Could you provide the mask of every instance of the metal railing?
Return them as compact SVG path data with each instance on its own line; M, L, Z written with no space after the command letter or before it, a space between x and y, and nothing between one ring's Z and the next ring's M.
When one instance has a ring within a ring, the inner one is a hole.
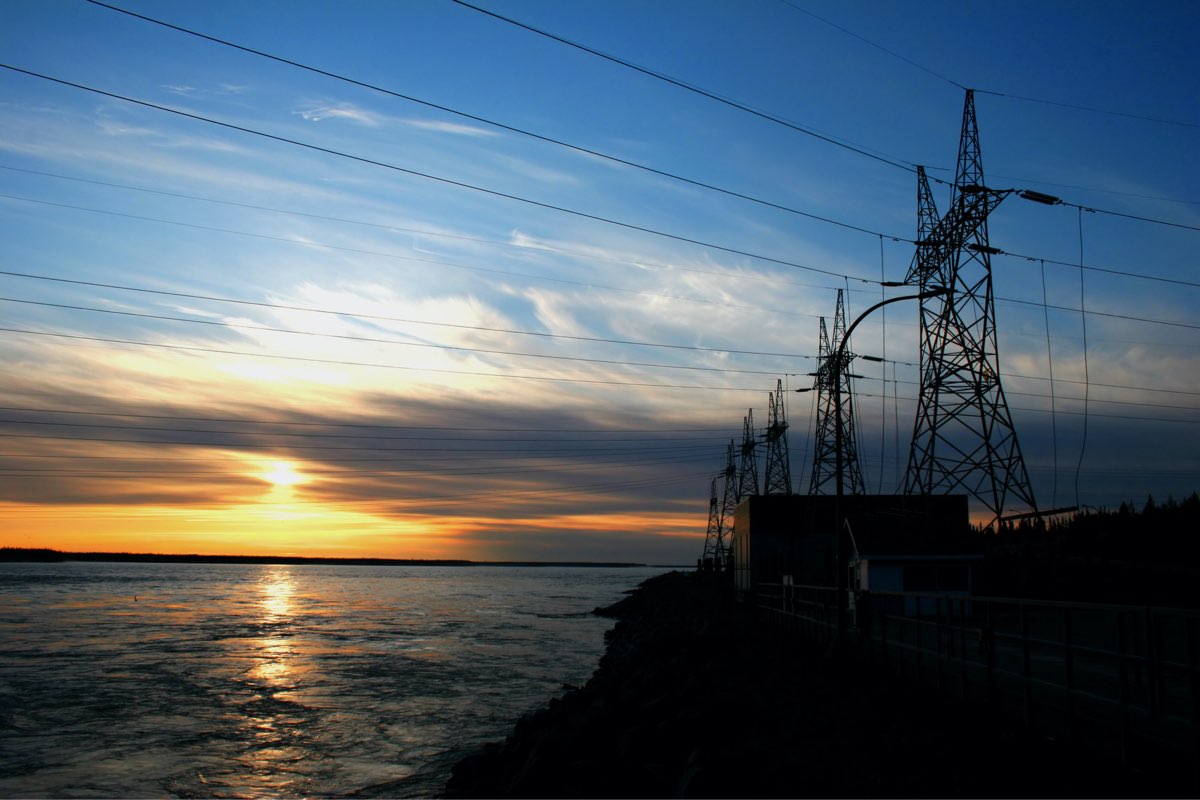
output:
M1200 612L1179 609L1025 600L912 592L848 592L846 638L866 658L916 682L968 700L985 703L1047 735L1119 754L1124 762L1146 765L1188 759L1200 789ZM776 625L821 641L831 640L837 633L837 589L826 586L759 584L753 602Z

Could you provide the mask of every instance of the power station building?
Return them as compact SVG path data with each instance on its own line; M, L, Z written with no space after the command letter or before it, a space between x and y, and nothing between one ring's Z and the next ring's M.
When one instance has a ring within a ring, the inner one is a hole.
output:
M906 591L948 594L968 594L971 589L973 564L981 558L970 532L967 495L854 495L838 498L831 495L760 495L747 498L735 510L734 581L740 598L752 593L762 582L831 587L837 585L838 542L836 536L838 517L844 520L840 556L843 567L848 570L845 585L859 591Z

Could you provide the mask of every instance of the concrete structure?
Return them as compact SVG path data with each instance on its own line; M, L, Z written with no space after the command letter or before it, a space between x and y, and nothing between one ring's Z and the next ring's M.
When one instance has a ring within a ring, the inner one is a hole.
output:
M855 495L841 497L841 517L847 522L841 550L842 567L849 570L847 584L851 589L882 591L936 591L946 593L969 593L971 584L971 565L980 557L970 530L966 495ZM838 498L826 495L758 495L743 500L736 510L735 583L740 597L752 591L758 583L790 583L800 585L831 587L837 585L837 542L835 536Z

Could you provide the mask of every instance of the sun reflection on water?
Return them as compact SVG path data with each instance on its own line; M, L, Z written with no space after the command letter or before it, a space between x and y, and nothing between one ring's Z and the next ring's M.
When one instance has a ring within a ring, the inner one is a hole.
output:
M292 661L296 655L290 635L278 629L279 625L291 622L293 618L293 597L297 588L291 570L286 567L275 567L266 572L259 581L259 606L261 623L270 633L256 641L257 665L250 671L249 676L265 682L269 688L286 688L295 679Z
M283 621L290 619L292 608L292 596L295 590L295 584L290 570L286 567L275 567L259 581L261 596L261 607L264 613L264 621L269 623Z

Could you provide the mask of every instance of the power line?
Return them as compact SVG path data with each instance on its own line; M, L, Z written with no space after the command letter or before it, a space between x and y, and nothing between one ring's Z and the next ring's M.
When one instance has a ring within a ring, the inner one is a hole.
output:
M1192 123L1125 112L1091 107L983 89L974 89L975 93L1048 105L1106 115L1128 118L1183 127L1200 128L1200 124ZM965 92L968 87L911 59L810 11L789 0L780 0L780 2L841 32L937 78Z
M118 425L110 423L78 422L55 420L32 420L0 418L0 425L30 425L61 428L82 428L100 430L117 430L213 434L255 437L287 437L291 439L323 439L346 440L360 439L373 442L388 441L402 441L439 442L446 445L463 442L505 443L533 442L538 444L559 443L606 445L615 442L619 443L634 442L644 445L652 443L696 442L698 437L663 437L609 438L597 439L560 437L548 438L544 435L520 437L512 437L425 435L397 435L334 433L219 429L213 428L188 428L169 426L131 425ZM713 432L713 441L718 441L723 437ZM599 449L598 453L607 452Z
M1108 194L1189 205L1200 205L1200 200L1191 200L1155 195L1082 185L1072 184L996 174L991 174L992 177L1006 180L1016 184L1033 184ZM926 169L948 170L948 168L926 166Z
M670 384L620 381L506 373L491 373L475 371L351 361L336 359L324 359L267 353L257 353L224 349L141 341L106 337L99 337L50 331L40 331L9 327L0 327L0 331L28 335L51 337L72 340L125 345L191 352L239 356L321 364L403 370L441 374L466 375L504 379L534 380L538 381L603 385L716 391L761 392L760 388L749 389L741 387Z
M511 452L497 451L481 454L471 450L447 454L443 451L431 453L420 451L416 457L410 458L400 455L373 457L346 457L322 454L318 461L323 464L394 464L399 469L409 465L419 469L425 464L442 461L458 462L481 461L512 461L519 462L542 459L555 460L562 451L553 451L549 454L535 451ZM91 453L74 453L46 454L38 453L0 454L0 457L28 460L106 460L135 463L156 461L234 463L242 467L263 465L261 463L252 465L228 457L171 455L167 456L141 455L98 455ZM170 447L189 446L204 449L215 449L223 446L194 441L184 445L161 441L136 440L104 440L112 443L133 445L140 448L162 445ZM664 453L675 453L676 447L641 450L618 450L611 453L617 455L636 455L639 459ZM264 460L285 460L298 457L286 445L275 445L274 449L263 456ZM54 437L54 441L99 441L82 437L61 437ZM30 434L22 438L40 440L37 435ZM607 461L608 466L620 465L620 461ZM711 443L700 446L705 449L711 448ZM400 454L416 451L396 450ZM273 455L281 451L286 455ZM43 435L42 440L51 438Z
M572 473L596 470L610 470L615 467L636 468L647 466L667 466L700 463L711 459L709 455L678 458L640 458L636 460L616 462L559 462L546 466L523 467L508 465L487 468L457 467L435 468L431 470L418 463L411 468L377 469L348 471L314 468L304 465L302 475L317 477L326 483L365 478L392 477L456 476L491 476L528 475L567 471ZM32 466L28 467L0 467L0 477L35 477L68 479L147 476L147 469L104 469L48 468ZM230 470L155 472L155 477L219 477L234 480L262 480L257 474ZM235 465L241 462L227 462Z
M1038 201L1052 206L1061 205L1089 212L1102 214L1187 230L1200 231L1200 226L1194 226L1176 222L1108 210L1096 207L1086 206L1069 201L1054 197L1047 197L1047 199ZM932 175L927 175L929 180L948 187L954 188L954 184L950 181L936 177ZM1013 192L1021 190L1011 188L1002 190L993 190L1000 192ZM947 169L938 167L933 169Z
M882 156L855 145L834 138L733 100L618 57L603 52L461 0L451 0L461 6L558 42L720 103L825 142L891 166L915 173L915 166Z
M1097 311L1083 308L1077 308L1052 304L1046 304L1036 301L997 297L995 301L1021 305L1027 305L1084 314L1166 326L1190 329L1200 329L1200 324L1188 323L1180 321L1154 319L1136 316Z
M1086 206L1067 201L1061 199L1060 204L1091 213L1098 213L1128 219L1193 231L1200 231L1200 226L1190 225L1147 217Z
M422 235L527 250L524 246L504 241L459 235L305 212L102 181L20 168L0 164L0 169L113 188L275 213ZM196 224L75 205L59 203L14 195L0 194L4 198L19 201L178 226L296 244L295 240L271 235ZM590 286L596 285L561 279L459 264L442 260L420 258L309 241L303 245L410 261L450 266L468 270L511 275L523 278ZM1108 267L1100 267L1001 250L994 254L1120 276L1200 288L1200 282L1190 281ZM638 266L652 266L686 272L726 277L725 273L639 261ZM538 247L550 251L592 260L599 260L593 255L561 248ZM700 302L704 301L612 287L596 287L610 290ZM796 286L832 290L836 287L791 282ZM912 244L912 240L877 234L894 242ZM774 280L773 277L747 275L740 279ZM634 263L624 260L606 259L621 264Z
M110 92L5 64L0 63L1 68L68 87L217 126L341 158L398 172L420 178L590 220L668 239L775 264L865 283L875 283L875 281L822 269L666 232L640 225L585 212L420 171L273 134Z
M292 238L166 219L0 193L0 198L34 204L206 231L266 240L292 245L374 256L395 260L449 267L475 272L521 278L528 280L571 285L622 293L730 308L744 308L780 314L794 314L790 312L725 302L717 303L703 299L645 291L475 265L330 244L306 239L302 241ZM502 241L407 229L390 226L235 203L228 204L285 214L293 214L425 235L514 248L528 252L530 248ZM728 278L728 273L646 261L632 261L599 257L567 249L539 245L536 249L591 260ZM778 281L777 276L750 274L739 274L739 279L779 283L792 286L830 290L834 287L794 281ZM196 197L190 199L216 203L225 202L208 198ZM155 191L109 184L103 184L140 191Z
M923 65L841 26L804 8L790 0L779 0L784 4L837 30L933 76L961 90L966 91L967 87Z
M339 316L368 320L411 324L574 341L701 352L708 353L786 358L812 358L806 355L747 350L712 348L695 345L682 345L540 332L411 319L338 310L317 308L170 291L41 275L4 270L0 270L0 274L29 279L196 300L225 303L270 309L307 312L317 314Z
M166 192L149 188L87 179L76 176L39 172L33 169L24 169L0 164L0 168L33 175L106 187L135 192L142 192L221 205L225 205L288 215L318 219L331 222L337 222L393 231L398 230L414 234L460 240L521 249L528 249L513 243L477 237L442 233L438 231L409 228L403 228L388 224L369 222L343 217L334 217L267 206L240 203L230 200L196 196L177 192ZM531 275L527 273L493 269L489 267L471 266L438 259L423 259L389 253L332 245L321 242L305 241L304 245L310 247L322 247L338 251L360 253L401 260L416 261L423 264L436 264L446 266L453 266L465 270L496 273L557 283L567 283L633 294L641 294L691 302L711 302L675 295L665 295L615 287L599 287L595 284L572 281L568 279ZM209 230L241 236L248 236L287 243L299 243L285 237L254 233L250 231L229 229L153 217L148 217L104 209L93 209L87 206L71 205L8 194L0 194L4 198L74 210L135 219L146 222L153 222L203 230ZM1007 255L1011 258L1017 258L1082 269L1093 272L1101 272L1119 276L1200 288L1200 282L1190 281L1128 270L1119 270L1115 267L1093 266L1022 253L999 251L995 255ZM669 269L685 272L695 272L701 275L714 275L726 278L726 274L710 270L700 270L672 265ZM583 258L594 258L593 255L581 253L561 248L549 248L556 252ZM833 290L833 288L815 284L787 282L799 287ZM759 279L766 281L776 281L773 277L742 276L742 278ZM740 306L733 303L721 303L722 307L755 308L750 306ZM902 241L911 244L910 240L893 239L892 241ZM630 264L630 261L616 261L621 264ZM643 260L637 262L641 265L646 265ZM666 265L653 265L663 267Z
M264 431L230 431L218 428L185 428L143 425L114 425L110 423L31 420L0 420L0 425L28 425L52 428L85 428L91 431L133 431L151 433L183 434L192 433L254 438L265 437L287 437L291 439L363 439L372 443L379 441L434 441L438 446L371 447L356 445L321 445L286 443L258 443L199 440L169 441L137 439L108 439L85 437L61 437L55 434L4 432L4 437L20 439L58 439L92 441L119 441L147 445L167 444L212 447L253 447L259 449L326 450L375 451L408 453L429 452L443 452L448 445L469 442L473 452L486 457L491 456L516 457L541 455L548 452L591 453L595 456L620 455L705 449L720 441L720 436L699 444L682 444L678 442L696 443L697 439L654 439L653 444L662 446L647 447L648 439L556 439L538 438L506 439L479 437L470 438L422 437L381 437L363 434L299 433ZM643 445L636 447L582 447L581 443L592 445L610 445L614 441ZM535 444L541 446L526 450L514 450L513 444ZM480 447L479 443L503 445L493 451ZM570 446L554 447L550 444Z
M797 209L666 171L493 120L465 112L333 72L242 45L95 0L86 0L94 5L218 44L343 82L501 129L660 176L804 217L872 235L884 235L858 226Z
M57 414L198 422L207 422L263 425L386 430L411 430L459 432L513 433L522 432L545 434L550 433L593 433L599 435L618 434L707 433L723 436L727 433L727 429L701 428L677 428L609 429L581 430L577 427L567 428L509 428L382 424L354 422L325 422L270 419L266 420L241 417L203 417L138 413L59 409L17 406L0 406L0 411L9 412ZM643 435L637 441L646 441Z
M608 285L465 264L438 259L429 259L304 240L145 216L4 194L0 194L1 198L47 206L193 229L273 241L295 246L310 247L379 257L393 260L450 267L475 272L521 278L527 280L585 287L591 290L599 290L727 308L739 308L784 315L797 316L795 312L732 303L724 300L718 302L691 297L630 289ZM696 272L701 274L722 275L711 271L669 267L682 272ZM791 285L807 286L811 288L830 289L825 287L787 282ZM770 280L770 278L751 275L745 277L752 280ZM800 316L817 316L809 314Z
M1171 284L1200 288L1200 282L1191 281L1123 270L1085 265L1072 262L1051 259L1000 250L992 255L1002 255L1026 260L1032 262L1042 262L1084 270Z
M437 501L439 505L475 504L478 500L495 497L508 498L515 496L543 495L549 497L568 495L564 500L570 503L577 494L606 493L632 488L647 488L682 483L693 483L699 478L707 477L708 473L693 473L685 475L651 480L640 479L633 481L612 482L566 486L552 489L512 489L479 493L466 497L461 494L447 495L425 495L401 498L388 497L371 500L342 500L321 502L323 506L335 508L361 506L375 506L385 503L389 505L407 505ZM8 518L49 519L80 519L72 515L53 514L49 515L31 515L23 517L14 515ZM107 514L105 519L123 518L119 515ZM90 512L86 519L94 519L95 515Z
M673 345L656 343L568 336L504 329L497 329L446 323L430 323L399 318L373 316L333 310L284 305L167 291L44 276L0 270L0 274L27 278L168 296L245 305L285 310L307 311L314 313L339 315L357 318L442 326L538 336L619 344L624 345L749 355L782 358L797 358L812 359L810 355L744 350L726 350L696 346ZM351 339L427 347L464 350L475 349L419 343L409 343L366 337L357 337L273 328L262 326L243 326L206 320L198 320L94 308L36 301L18 300L0 297L1 300L44 306L59 307L136 317L144 317L217 326L236 327L277 332ZM1196 328L1200 326L1183 323L1111 314L1085 309L1078 309L1029 301L996 298L1000 301L1023 304L1052 309L1103 316L1110 316L1149 323ZM779 371L722 370L714 368L694 368L621 361L607 361L595 360L601 363L617 363L630 365L731 372L739 373L776 375ZM1187 392L1182 390L1154 389L1124 385L1099 384L1092 382L1092 386L1200 395L1200 392ZM1041 377L1009 373L1000 373L1007 377L1047 380ZM553 357L504 351L483 351L517 355L528 355L532 357ZM592 361L581 357L552 356L563 360ZM913 362L893 361L898 365L916 366ZM1081 383L1057 378L1057 382ZM361 366L389 366L364 364ZM485 375L490 373L467 373ZM111 341L104 338L98 341Z
M975 89L977 93L1047 105L1094 113L1191 128L1200 128L1200 124L1113 110L1092 107L1056 101L982 89Z
M178 317L171 316L11 298L0 296L0 302L7 302L78 311L201 325L239 330L259 331L301 336L308 336L360 342L464 352L589 363L737 374L757 374L774 376L778 374L778 370L752 370L666 364L551 354L544 354L399 340L355 335L326 333L220 321ZM811 356L795 356L799 358L814 358Z

